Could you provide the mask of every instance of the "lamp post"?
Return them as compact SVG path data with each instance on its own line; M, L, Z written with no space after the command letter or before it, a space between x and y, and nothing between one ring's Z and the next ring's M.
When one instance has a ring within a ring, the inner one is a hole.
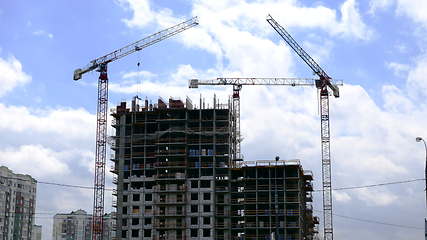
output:
M416 141L419 142L423 141L425 148L426 154L425 173L426 185L425 190L427 190L427 146L426 141L421 137L416 137ZM425 239L427 240L427 220L425 217ZM427 191L426 192L426 208L427 206Z

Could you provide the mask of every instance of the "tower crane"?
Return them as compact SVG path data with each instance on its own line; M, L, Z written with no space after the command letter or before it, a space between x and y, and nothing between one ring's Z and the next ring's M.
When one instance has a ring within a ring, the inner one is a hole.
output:
M332 79L316 62L309 54L307 54L304 50L281 25L274 20L271 15L268 15L266 20L282 38L313 71L319 78L318 84L315 85L320 91L320 98L319 105L320 103L321 126L321 146L322 168L323 196L324 233L324 240L333 240L332 202L331 179L331 167L330 144L330 131L329 108L329 88L334 96L334 97L339 98L339 90L336 84L331 81Z
M241 143L240 120L240 91L243 85L255 85L294 86L317 86L321 85L320 80L315 79L303 78L218 78L214 79L207 80L191 79L189 82L189 88L197 88L200 86L208 86L229 85L233 86L233 109L234 121L235 123L232 127L233 140L232 142L234 150L232 153L232 160L237 161L242 160L241 149L240 147ZM342 82L336 82L337 85L342 85Z
M112 62L122 58L128 55L141 50L165 39L175 35L196 25L198 25L198 17L194 17L190 19L171 27L158 32L114 51L91 61L89 63L86 67L75 69L73 79L77 80L81 79L83 74L95 70L100 72L98 83L97 125L96 132L95 170L94 185L93 219L92 224L92 240L102 240L103 234L104 195L105 189L105 169L106 159L107 127L108 93L108 86L107 65Z

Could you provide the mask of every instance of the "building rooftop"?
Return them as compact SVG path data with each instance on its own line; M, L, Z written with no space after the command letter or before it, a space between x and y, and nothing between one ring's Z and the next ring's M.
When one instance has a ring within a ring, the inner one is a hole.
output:
M32 176L27 174L23 174L15 173L7 167L5 166L0 166L0 177L6 177L11 178L15 180L26 181L30 181L33 183L37 183L37 179L36 181Z
M157 103L153 103L147 99L143 100L137 96L135 96L130 103L130 108L127 102L121 102L117 107L110 110L112 114L118 114L130 112L136 112L153 111L165 109L190 109L188 110L197 109L229 109L229 101L226 103L220 103L214 95L213 104L206 103L204 98L200 97L199 105L193 104L192 100L188 96L184 101L179 98L175 98L171 97L167 101L160 97L158 98Z

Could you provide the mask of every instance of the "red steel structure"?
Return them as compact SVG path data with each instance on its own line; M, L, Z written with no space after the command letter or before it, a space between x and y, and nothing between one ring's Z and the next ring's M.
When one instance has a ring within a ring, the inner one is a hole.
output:
M336 84L332 84L332 79L315 61L312 57L305 52L286 30L271 17L271 15L268 15L266 20L283 39L314 72L319 77L319 81L316 82L316 86L320 91L320 99L321 131L321 146L322 168L323 196L324 234L324 240L332 240L333 238L332 203L331 174L330 137L329 103L329 93L328 89L332 90L333 95L337 98L339 97L339 90Z
M179 33L196 25L198 25L198 18L195 17L188 20L139 40L124 47L116 50L108 54L93 60L84 68L75 70L73 79L77 80L81 79L82 75L93 70L97 70L100 74L98 84L97 126L96 131L96 144L94 190L93 214L92 229L92 240L102 240L103 236L104 193L105 191L105 171L107 144L107 122L108 100L108 85L107 64L154 44Z

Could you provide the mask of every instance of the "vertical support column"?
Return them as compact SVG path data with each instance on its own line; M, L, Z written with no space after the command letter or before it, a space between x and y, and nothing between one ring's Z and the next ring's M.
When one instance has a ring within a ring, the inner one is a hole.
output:
M189 147L188 146L189 141L188 139L189 127L188 125L190 117L189 116L189 107L186 101L185 110L185 116L184 135L184 139L186 151L185 158L185 163L184 163L186 167L185 170L185 177L186 179L183 186L184 186L184 199L185 205L181 208L184 208L182 210L184 215L183 219L185 226L183 233L184 236L183 239L187 239L187 230L189 230L191 224L187 224L187 222L191 220L189 218L188 220L187 211L187 207L192 205L190 204L191 196L188 198L189 191L189 187L187 187L187 183L192 182L190 181L189 180L189 172L188 155L189 157L188 151ZM177 185L178 189L181 186Z
M287 182L286 176L287 178L286 171L286 164L284 160L283 162L283 180L282 178L281 186L283 190L283 200L284 198L283 205L283 210L284 214L283 221L283 238L286 239L287 237L287 232L285 228L287 221L287 217L286 219L288 209L286 204L287 202L286 185L286 180Z
M233 103L231 97L228 100L228 106L229 110L228 117L228 142L228 146L229 152L228 150L229 160L229 166L234 168L235 167L234 154L234 112Z
M323 200L324 222L324 240L333 240L332 203L331 178L331 171L330 148L330 135L329 112L329 99L328 92L326 86L322 86L320 94L320 101L321 123L321 140L322 162L322 169L323 191Z
M216 122L217 118L216 113L217 109L216 104L217 104L216 95L214 95L213 104L213 125L212 123L213 129L213 139L212 137L213 145L213 150L212 148L213 154L213 160L212 164L213 170L212 168L213 174L213 185L212 187L213 191L211 195L211 199L213 200L213 204L212 208L213 212L213 215L211 223L213 222L212 239L216 239L216 235L217 230L216 223L218 219L216 214L217 210L216 199L217 198L216 185L217 176L216 175L216 166L217 168L216 159L217 152L216 145Z
M275 238L278 239L279 239L280 234L279 233L279 208L278 187L277 179L278 177L277 170L278 166L279 156L276 156L275 160L274 175L275 179L274 183L275 193Z
M145 207L147 204L145 198L147 186L147 180L146 182L147 176L147 126L148 104L145 104L145 109L143 113L144 120L143 121L144 126L143 145L143 176L145 180L143 182L143 188L140 201L141 200L142 201L141 210L145 212ZM146 228L145 217L144 216L141 220L142 226L141 232L142 236L144 236L144 232ZM156 196L155 191L151 191L152 201ZM154 229L151 227L151 236L154 236ZM152 216L151 221L152 225L154 223L154 219ZM155 190L158 186L156 184L154 188ZM152 209L153 214L154 213L156 209Z
M233 128L234 136L234 150L235 154L233 160L237 160L243 158L241 157L240 144L241 140L240 129L240 91L242 87L241 85L233 85L233 106L235 122L234 129Z
M201 204L200 198L201 193L200 195L201 188L200 190L201 180L200 182L201 176L201 168L202 164L201 159L201 152L202 132L202 100L200 96L199 120L198 118L199 128L199 132L198 151L198 164L199 162L198 169L198 176L197 183L198 181L197 192L198 197L197 204L198 212L197 217L198 231L198 235L197 239L201 240L200 234L202 234L203 233L199 230L202 229L201 224L201 215L200 202ZM203 108L204 110L204 105Z
M99 68L100 74L98 84L98 94L97 117L96 142L95 168L94 191L93 219L92 222L92 240L102 240L103 230L104 197L105 183L105 174L106 152L107 126L108 93L108 86L107 65L102 63Z
M271 168L272 170L271 162L267 163L269 164L268 169L267 167L268 171L269 177L268 175L269 183L269 188L268 186L269 192L269 206L270 210L269 215L269 233L272 234L273 232L273 227L272 223L273 219L272 216L274 207L273 204L274 202L272 198L273 198L272 193L273 190L272 185L272 173ZM258 234L257 237L259 237Z

